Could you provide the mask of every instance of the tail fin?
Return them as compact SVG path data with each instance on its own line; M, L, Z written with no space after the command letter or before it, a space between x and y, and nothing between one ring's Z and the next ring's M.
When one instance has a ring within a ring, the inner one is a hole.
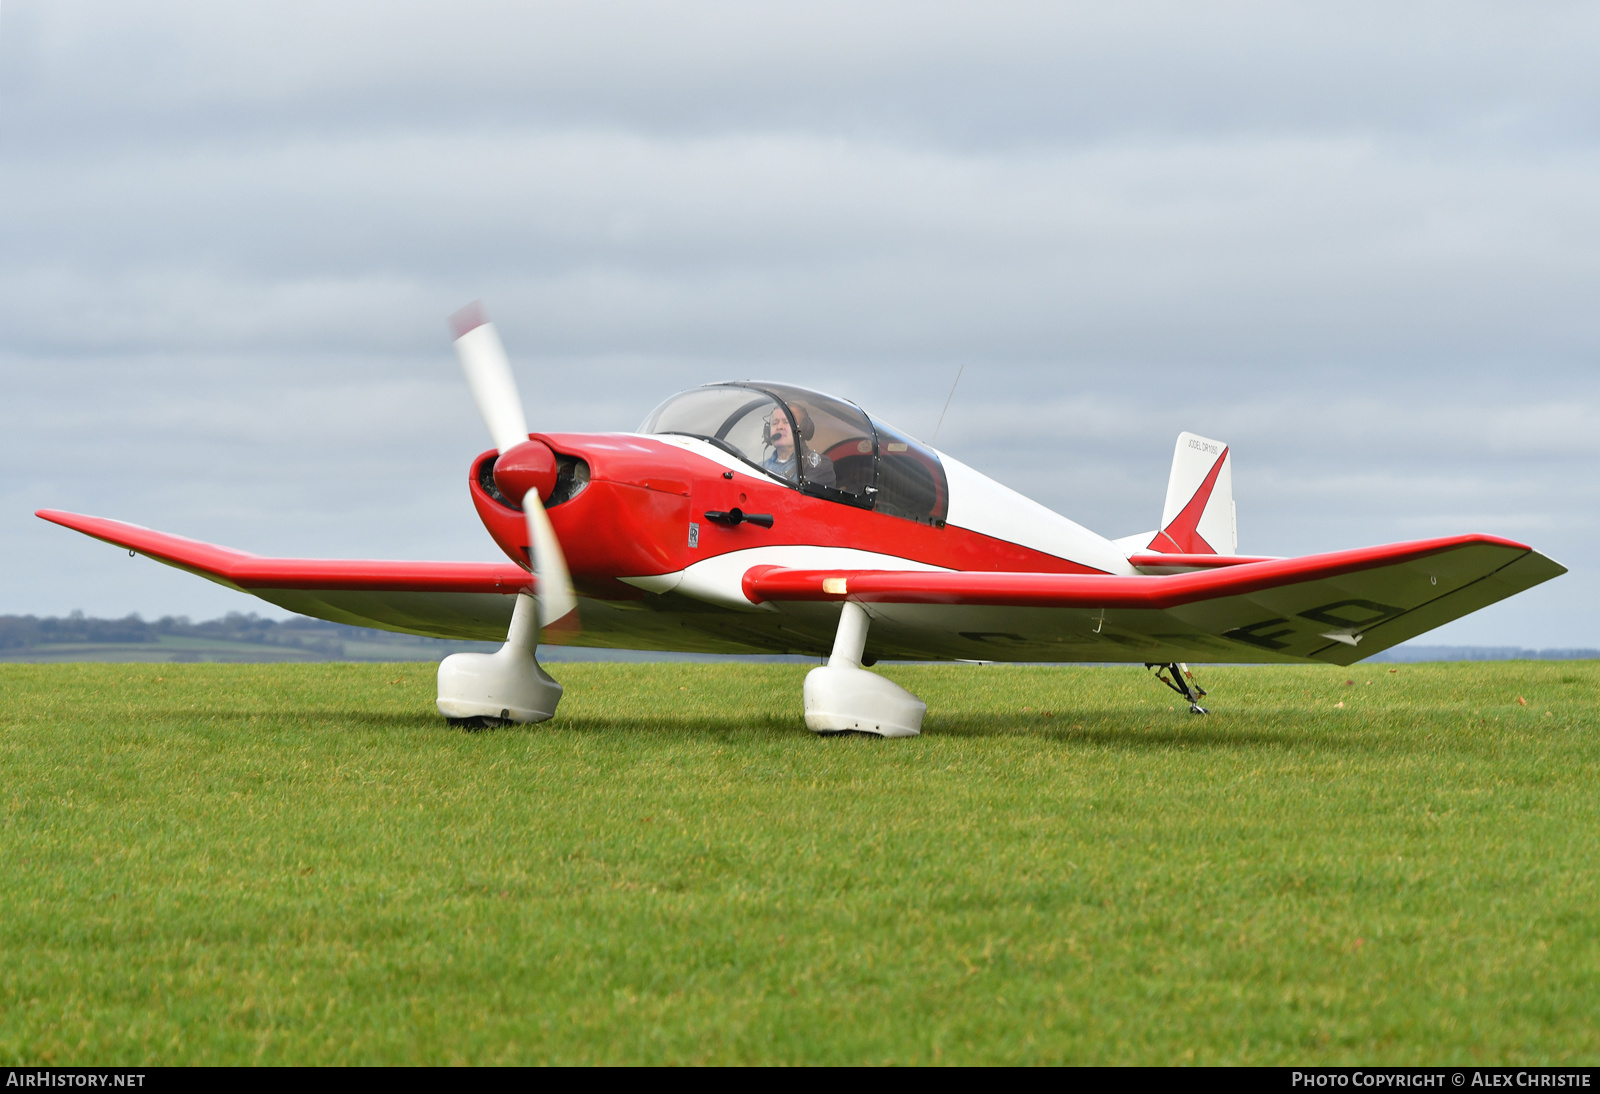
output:
M1149 544L1148 550L1161 553L1206 554L1232 555L1237 553L1237 538L1232 486L1230 450L1225 444L1185 432L1178 436L1162 517L1162 529Z

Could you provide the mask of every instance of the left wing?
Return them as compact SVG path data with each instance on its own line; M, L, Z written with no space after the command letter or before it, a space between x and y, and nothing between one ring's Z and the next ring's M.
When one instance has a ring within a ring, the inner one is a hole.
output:
M266 558L117 521L52 510L41 510L35 515L302 614L337 622L436 637L504 641L511 616L514 593L534 590L534 576L512 563L421 562Z
M1346 665L1563 573L1565 568L1522 544L1492 536L1469 535L1287 559L1242 562L1207 571L1158 576L1134 576L996 572L806 571L757 566L748 572L743 584L749 600L779 605L851 599L868 605L873 620L870 644L885 656L941 656L988 660L1093 661L1275 661L1312 659Z

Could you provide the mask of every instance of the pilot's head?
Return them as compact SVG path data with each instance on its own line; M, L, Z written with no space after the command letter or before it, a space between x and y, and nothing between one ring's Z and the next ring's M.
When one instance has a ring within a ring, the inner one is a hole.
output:
M786 462L793 457L794 445L792 430L788 417L781 408L774 408L769 416L767 426L768 441L774 450L776 458L781 462Z
M794 457L795 447L794 431L788 416L780 406L772 410L767 420L767 438L779 462L786 462ZM794 415L801 437L808 438L813 434L815 428L805 408L800 406L792 406L791 411Z

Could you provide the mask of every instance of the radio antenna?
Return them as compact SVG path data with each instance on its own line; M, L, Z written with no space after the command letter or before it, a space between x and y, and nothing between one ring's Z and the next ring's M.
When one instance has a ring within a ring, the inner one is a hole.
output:
M964 363L958 368L958 372L938 421L930 444L936 443L937 437L954 394L964 371Z

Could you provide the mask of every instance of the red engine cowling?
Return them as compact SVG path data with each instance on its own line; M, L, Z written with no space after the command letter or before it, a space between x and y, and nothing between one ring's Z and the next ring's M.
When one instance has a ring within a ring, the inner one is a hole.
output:
M635 599L645 594L635 587L615 580L619 577L653 575L682 569L686 564L692 460L681 450L651 439L612 434L540 435L498 457L492 450L477 457L468 476L474 503L488 531L510 558L528 565L526 521L517 501L537 485L563 549L575 588L581 595L613 600ZM525 476L524 466L537 460L536 446L551 454L553 478L548 487ZM516 470L502 476L502 464L513 462Z

